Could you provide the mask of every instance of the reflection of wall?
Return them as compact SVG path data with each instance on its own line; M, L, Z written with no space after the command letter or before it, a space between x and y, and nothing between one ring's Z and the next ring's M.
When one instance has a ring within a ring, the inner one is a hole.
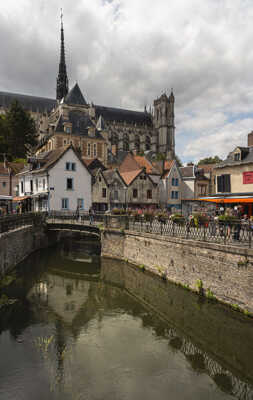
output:
M131 266L112 259L102 259L101 279L112 284L123 288L129 293L146 305L150 305L155 312L155 314L160 316L178 329L186 337L196 346L208 353L237 376L247 376L253 384L252 371L253 347L252 348L253 325L251 320L244 318L239 314L228 310L223 306L207 302L200 304L198 296L186 290L165 282L160 279L153 276L146 272L142 272Z

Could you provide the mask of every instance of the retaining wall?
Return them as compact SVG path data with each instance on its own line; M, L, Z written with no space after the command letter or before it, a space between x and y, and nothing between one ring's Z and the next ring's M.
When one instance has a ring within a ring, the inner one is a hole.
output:
M235 304L253 314L253 250L246 248L208 243L150 234L127 231L122 231L114 229L106 229L102 235L102 255L125 260L138 265L144 265L146 269L165 277L170 281L184 285L194 290L197 290L197 282L202 282L204 291L207 293L208 288L218 300L231 304Z

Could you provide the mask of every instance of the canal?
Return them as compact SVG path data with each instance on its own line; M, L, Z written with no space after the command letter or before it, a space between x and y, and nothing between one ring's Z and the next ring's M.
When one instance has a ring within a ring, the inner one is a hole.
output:
M15 297L18 301L0 311L0 400L121 400L182 399L186 400L209 399L253 399L253 320L220 304L206 301L182 288L166 282L137 267L119 261L99 258L100 250L94 242L70 241L66 240L58 247L35 253L18 267L16 281L8 289L6 294L10 297Z

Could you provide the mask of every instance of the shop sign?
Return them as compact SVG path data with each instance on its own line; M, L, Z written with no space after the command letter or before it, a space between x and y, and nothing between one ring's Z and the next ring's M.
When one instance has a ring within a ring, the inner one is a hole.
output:
M253 171L246 171L248 172L243 172L243 184L252 184L253 182Z

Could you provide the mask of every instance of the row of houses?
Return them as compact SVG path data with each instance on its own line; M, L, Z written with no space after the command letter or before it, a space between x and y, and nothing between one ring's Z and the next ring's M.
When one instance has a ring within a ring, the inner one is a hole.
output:
M2 163L0 170L0 194L2 198L2 207L6 199L13 201L9 204L8 211L18 208L24 211L69 210L74 211L78 209L88 211L92 206L94 210L101 212L115 208L153 209L158 208L166 208L174 212L181 210L182 202L188 196L192 197L192 179L199 182L204 179L204 183L207 183L207 179L196 171L194 166L180 168L176 160L150 160L148 154L142 157L134 152L122 151L112 162L110 166L106 166L98 159L84 159L71 143L57 149L39 153L28 159L26 165L10 163Z
M32 157L28 158L26 165L15 163L0 163L0 206L3 211L15 211L16 207L24 211L67 210L74 211L78 209L88 211L92 206L95 211L102 212L116 208L150 209L165 208L172 212L181 212L189 214L195 211L206 211L210 208L228 205L243 204L246 213L252 216L253 193L252 189L253 181L253 131L248 136L248 145L244 147L236 147L222 163L196 166L192 164L180 168L176 160L161 160L153 159L152 152L147 152L143 155L137 155L135 151L121 151L105 166L99 158L85 159L71 143L53 150L38 153Z

